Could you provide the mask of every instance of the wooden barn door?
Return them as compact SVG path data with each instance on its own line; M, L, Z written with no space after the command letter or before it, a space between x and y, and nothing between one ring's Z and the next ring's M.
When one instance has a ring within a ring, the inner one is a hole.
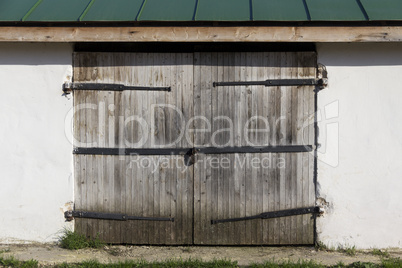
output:
M314 240L314 219L311 212L315 204L313 144L314 140L314 85L303 84L299 81L316 81L316 55L310 52L263 53L243 52L239 53L75 53L73 90L75 113L74 121L75 153L75 206L76 230L92 238L99 234L100 238L110 243L151 244L258 245L296 244L312 244ZM268 80L279 86L263 85Z
M176 139L184 134L184 125L193 114L193 54L145 53L74 53L74 84L73 89L75 113L74 123L75 149L75 211L82 212L76 214L75 226L77 231L91 237L99 235L101 239L109 243L152 244L192 244L193 192L193 167L184 165L181 148L189 148L193 138L183 139ZM126 88L119 88L119 83Z
M290 214L297 214L303 210L288 211L294 209L315 207L315 194L313 178L314 166L314 158L311 149L314 142L314 86L287 86L267 87L259 84L269 79L280 79L279 84L287 83L283 79L316 79L316 60L315 53L196 53L194 75L194 113L198 116L199 128L207 130L195 134L195 147L210 147L196 154L194 173L194 244L242 245L314 244L314 220L311 214L263 219L253 217L263 213L281 211ZM235 82L256 83L247 86Z

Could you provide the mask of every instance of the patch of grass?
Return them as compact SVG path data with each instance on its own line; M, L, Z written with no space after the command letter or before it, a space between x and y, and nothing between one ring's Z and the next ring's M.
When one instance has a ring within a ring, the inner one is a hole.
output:
M366 262L362 262L358 261L360 262L355 262L350 264L346 266L343 267L358 268L375 268L380 267L379 264L372 263Z
M185 268L189 267L202 268L227 268L235 268L239 267L236 261L225 260L227 259L208 261L203 261L196 259L190 259L184 260L181 259L177 260L172 260L149 262L142 260L134 260L122 262L102 264L96 260L91 260L78 263L64 263L56 265L53 267L66 268L121 268L138 267L166 268L170 267ZM329 266L322 265L311 260L308 261L302 260L295 262L290 261L276 262L274 260L265 262L260 264L256 263L252 264L248 267L257 268L275 268L279 267L288 268L366 268L402 268L402 260L399 258L388 258L382 260L381 264L365 262L354 262L346 266L342 261L335 265ZM0 267L34 268L38 268L39 266L37 260L23 261L16 260L14 257L4 258L0 257Z
M330 248L328 247L323 243L319 241L315 244L315 249L318 251L323 251L332 252L336 250L334 248Z
M254 263L250 265L250 267L255 268L275 268L279 267L290 268L323 268L327 266L325 266L317 263L312 260L307 261L305 260L300 260L297 262L293 262L289 260L288 261L278 262L277 262L273 260L271 261L267 261L261 264Z
M9 248L7 249L0 250L0 254L5 253L7 253L11 251Z
M319 241L317 243L316 241L315 248L316 250L321 251L326 251L328 248L323 242Z
M345 267L345 264L341 261L340 261L333 267L339 268L337 267L341 268L339 267Z
M382 259L381 264L374 263L368 262L356 262L346 265L342 262L337 263L336 265L328 266L323 265L315 262L311 260L310 261L306 261L290 262L292 261L282 262L268 261L261 264L253 264L249 267L258 268L277 268L281 267L286 268L325 268L323 267L332 268L402 268L402 260L399 258L390 258L388 259Z
M386 268L402 268L402 260L399 258L388 258L386 259L382 259L381 267Z
M105 244L99 237L99 233L95 238L91 239L88 239L89 243L89 247L92 248L98 249L104 247L105 245Z
M181 260L170 260L154 262L148 262L144 260L127 261L123 262L103 264L95 260L86 261L78 264L71 264L63 263L57 267L64 268L114 268L144 267L160 268L177 267L184 268L188 267L203 268L215 268L226 267L224 268L238 267L237 262L233 262L228 260L216 260L207 262L195 259Z
M83 235L77 233L67 229L63 229L63 233L59 238L60 243L60 247L72 250L74 250L86 248L97 248L97 249L102 247L106 244L98 238L100 237L98 236L95 238L88 238Z
M356 254L356 249L353 245L353 247L344 249L344 251L347 255L351 256L355 256Z
M373 248L371 252L370 252L372 255L379 256L386 258L389 258L390 256L389 252L386 250L374 249Z
M34 268L38 267L38 261L32 259L28 261L19 261L12 256L7 258L0 257L0 267L8 267L27 268Z
M351 247L338 247L337 251L345 254L349 256L355 256L357 252L355 246Z

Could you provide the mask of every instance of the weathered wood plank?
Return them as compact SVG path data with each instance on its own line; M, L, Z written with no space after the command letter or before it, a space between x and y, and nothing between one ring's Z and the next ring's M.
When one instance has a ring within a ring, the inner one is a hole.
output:
M74 197L75 195L74 204L75 208L82 208L82 195L81 191L82 185L82 179L83 179L81 175L82 166L81 166L83 161L81 160L82 156L80 155L75 155L74 158L74 176L75 180L74 189ZM82 223L81 219L76 219L74 223L74 228L76 232L82 233Z
M217 91L216 107L216 111L214 114L212 132L217 134L214 140L212 136L213 146L223 146L223 136L222 132L218 132L222 126L222 121L220 117L223 113L223 108L224 94L226 87L224 87ZM221 219L225 218L225 214L224 205L227 201L225 200L224 191L225 184L224 169L211 167L215 169L216 174L218 180L217 197L217 218ZM218 53L217 78L216 76L217 81L227 81L225 75L225 60L226 56L225 53ZM219 244L225 244L226 236L225 238L226 229L226 225L218 225L217 231L218 239L213 239ZM214 160L210 161L218 160L220 155L210 155Z
M295 145L300 144L297 140L298 112L298 96L297 91L301 88L292 86L290 89L291 100L290 101L290 118L291 116L290 125L291 127L289 135L290 143ZM289 160L289 164L291 168L288 174L289 178L289 189L288 193L289 199L288 208L296 208L297 192L297 182L298 178L297 173L297 157L294 155L290 155ZM289 55L291 59L290 75L292 79L298 79L298 62L297 53L293 52ZM290 232L289 240L291 244L292 240L297 242L297 217L290 217L289 233Z
M193 61L194 61L192 53L184 53L182 61L184 66L182 78L183 80L183 87L182 100L183 98L182 110L186 124L194 115L194 96L193 85L194 77L193 79L194 72ZM186 238L186 243L189 244L194 243L193 226L194 197L194 165L186 168L185 178L187 182L187 211L184 211L186 219ZM181 146L190 146L194 144L194 135L190 135L187 139L185 133L180 133L184 136Z
M315 96L313 92L314 88L309 86L310 90L308 91L309 97L309 104L308 108L309 114L309 136L308 141L310 144L314 144L315 134L314 124L315 116L314 118L315 108ZM315 206L316 197L314 177L314 155L311 153L306 155L309 159L309 180L308 178L309 186L309 206ZM308 75L311 77L316 77L316 70L317 72L316 63L317 62L315 53L311 53L306 57L308 57L307 64ZM308 238L307 243L310 244L314 243L314 218L310 216L309 223L309 228L307 236Z
M366 26L362 27L348 26L256 26L247 27L239 26L215 27L173 27L169 26L163 27L22 27L0 27L0 42L400 42L402 39L402 27L398 26Z
M212 85L214 81L214 77L216 73L215 65L217 60L217 53L207 53L209 54L204 54L206 59L205 61L206 69L204 75L205 87L202 96L204 96L203 101L203 106L202 115L208 119L208 122L212 122L213 119L212 114L212 95L213 89ZM204 221L203 228L207 241L211 241L213 238L213 234L209 230L209 224L204 225L212 218L211 209L212 211L211 201L213 197L212 188L212 178L211 176L212 172L211 168L207 168L199 167L205 170L203 175L204 187L201 191L204 191L203 198L202 207L204 210L204 216L202 220ZM204 137L204 146L208 146L212 142L208 137L212 137L209 135ZM204 125L207 129L209 128L208 124L204 121Z
M234 169L233 154L228 155L223 155L221 161L221 167L227 171L226 179L228 184L227 189L228 194L226 198L228 205L227 204L228 213L228 217L231 218L235 217L235 174ZM225 127L229 129L226 134L227 138L226 138L228 146L234 146L234 122L237 120L231 116L236 103L234 96L236 90L234 86L227 88L226 95L224 116L231 118L230 124L226 123ZM228 56L228 81L235 81L235 55L238 53L230 53ZM228 239L227 244L236 244L236 238L237 234L235 231L235 224L231 222L228 226L228 234L227 232Z
M242 170L236 160L239 159L239 154L234 154L231 158L231 163L233 170L233 217L239 218L243 216L242 211L245 209L241 202L241 189L243 182L244 174L241 172ZM242 132L241 122L242 118L241 113L242 102L241 100L244 89L244 87L240 87L233 91L233 112L238 116L233 120L234 126L233 125L234 133L234 141L233 139L234 146L241 146L242 142L243 133ZM233 225L233 231L234 233L233 238L234 244L241 244L244 239L244 223L240 222L234 222ZM241 53L235 53L234 58L234 71L233 69L234 76L233 81L241 81L241 73L242 68L241 63Z
M98 206L97 205L99 197L98 196L97 184L99 183L99 178L98 169L96 165L97 163L97 156L87 156L87 160L90 164L88 168L91 175L88 178L88 190L87 188L88 195L88 199L87 201L89 204L88 210L92 211L96 211ZM98 125L98 109L97 109L91 111L90 121L94 123L88 124L91 128L89 132L91 137L90 139L93 144L98 144L98 132L99 134ZM88 222L88 235L93 238L97 236L98 230L99 225L97 220L90 219ZM97 108L98 108L97 95L91 92L89 101L87 102L95 104ZM89 119L89 117L86 118Z
M162 147L165 143L166 132L165 129L165 112L163 107L155 106L151 121L154 128L152 132L154 140L153 141L152 147ZM149 202L152 207L151 215L154 217L160 217L160 189L161 183L159 175L159 168L154 168L152 165L151 170L152 174L150 184L152 184L152 191L148 197ZM151 75L152 79L152 86L159 86L163 83L162 63L163 56L162 53L153 53L152 71ZM150 244L156 244L159 239L160 241L160 223L156 222L149 222L149 226L154 230L150 233L149 240ZM165 103L165 96L159 92L155 92L149 93L152 97L151 105L162 103ZM160 157L153 156L151 160L158 161Z
M245 168L245 216L251 216L252 210L252 192L253 182L254 178L252 177L251 170L247 165L249 154L244 154ZM246 128L251 129L252 127L248 121L252 115L252 91L250 86L245 86L246 94L243 105L244 107L243 109L244 113L242 114L243 118L243 127ZM252 74L252 53L246 52L244 59L244 74L242 78L246 80L243 81L250 81L253 79ZM255 234L254 221L245 221L245 241L247 244L251 244L253 239L253 234ZM244 141L243 145L246 145L253 141L253 137L250 131L246 132L248 134L244 133Z
M196 116L202 115L201 111L202 107L201 89L203 84L202 82L203 80L201 75L202 63L201 53L197 52L194 55L194 80L193 84L194 94L194 119L189 125L189 135L193 135L194 139L194 144L198 147L201 143L201 137L198 132L193 132L195 131L196 121L197 120ZM195 155L194 162L195 160L194 177L194 213L193 217L194 235L194 243L203 243L202 234L201 209L200 191L201 185L200 186L201 181L200 178L202 177L203 167L199 167L199 163L204 160L204 155ZM203 126L200 124L196 124L201 128Z
M248 115L247 119L250 120L249 129L249 136L251 144L250 145L258 144L257 120L258 112L258 98L261 97L259 93L260 85L255 87L249 87L250 92L248 96ZM258 194L259 183L258 168L254 168L252 164L248 168L250 176L248 179L250 182L248 190L248 194L250 197L249 207L247 210L250 216L259 214L258 207L259 200L260 196ZM250 80L253 81L258 81L258 70L260 65L259 60L258 53L251 53L251 51L248 55L248 64L250 67L250 73L251 71ZM258 244L258 237L261 231L261 222L260 218L255 220L249 221L250 225L248 232L251 232L251 244ZM246 154L251 161L256 157L260 156L256 154Z
M238 154L237 162L241 171L239 175L240 179L240 217L247 217L246 196L246 187L248 179L246 170L245 166L246 160L246 154ZM241 133L240 146L247 145L247 141L244 134L244 127L248 119L247 98L249 90L249 87L240 87L240 96L239 103L240 101L239 114L239 128ZM247 53L243 52L240 55L240 81L247 81L249 77L247 65ZM244 244L248 244L249 239L248 235L247 222L239 222L240 236L240 243Z
M262 154L261 156L263 161L261 164L262 172L261 176L262 186L262 212L266 212L269 211L270 201L271 196L269 182L272 178L270 172L271 168L272 170L271 162L269 161L271 154ZM263 136L261 140L264 145L269 145L270 141L270 132L271 130L270 123L272 115L269 112L271 107L270 93L270 89L263 88L262 96L261 109L261 116L267 121L263 121L264 125L261 127L264 132L262 132ZM262 65L260 69L259 75L259 79L272 79L272 72L270 67L270 53L264 52L266 53L262 53ZM270 238L270 221L265 219L262 223L262 238L262 244L270 244L269 236Z
M125 183L126 177L125 167L126 161L126 156L119 156L115 158L115 182L114 186L115 210L118 213L126 213L125 207L126 193ZM127 105L128 97L126 92L120 92L115 95L115 142L115 146L119 148L125 148L125 143L124 128L125 110ZM126 68L127 64L125 54L121 53L116 53L113 58L113 73L114 71L113 80L123 84L127 84L128 69ZM124 240L124 233L126 222L115 222L115 230L116 240L120 242Z

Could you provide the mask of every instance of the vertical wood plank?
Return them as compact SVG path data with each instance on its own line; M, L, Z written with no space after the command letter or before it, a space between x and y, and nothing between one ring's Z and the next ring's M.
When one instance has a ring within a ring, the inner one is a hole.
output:
M200 179L202 175L201 173L203 168L199 166L201 161L204 156L202 155L196 155L195 158L194 181L194 205L193 207L194 211L193 220L194 244L202 243L202 237L201 239L202 231L201 223L200 194ZM201 110L201 82L202 84L201 71L202 66L201 57L201 53L197 52L194 55L194 117L202 115ZM189 131L194 137L194 145L198 147L201 143L200 136L196 133ZM188 127L193 131L196 125L195 119Z
M258 92L259 86L249 88L250 92L248 100L248 119L250 120L249 129L250 129L249 134L251 145L258 144L258 140L257 123L256 116L258 116ZM251 165L247 168L250 170L251 177L249 178L251 182L249 190L249 194L251 197L249 215L258 215L258 209L258 169ZM258 53L249 53L251 73L251 81L258 81L258 72L259 60ZM251 232L251 244L257 244L261 220L259 219L250 221L251 225L250 230L247 230ZM255 154L248 154L249 159L247 163L259 155Z
M241 194L241 190L242 179L244 176L237 160L239 159L239 154L235 154L231 156L231 163L233 170L233 207L232 205L233 212L232 216L237 218L241 217L242 213ZM244 87L239 87L233 91L233 112L237 115L234 119L234 146L241 146L242 139L243 133L242 135L241 118L242 120L241 111L241 104L242 106L241 98L243 93ZM241 244L242 239L244 234L244 224L240 222L234 222L233 225L233 231L232 238L234 244ZM242 67L241 64L241 53L234 53L234 64L233 69L234 76L233 81L240 81Z
M273 137L272 137L274 145L280 145L282 136L281 131L281 122L282 120L281 115L281 111L282 101L281 103L282 93L280 87L275 87L273 91L274 92L273 97L274 103L274 112L273 110L275 121L273 131ZM281 171L279 167L279 163L281 160L281 154L276 154L275 161L275 171L273 175L274 199L275 199L274 206L274 211L281 210L280 201L281 177L280 175ZM274 79L281 79L281 63L282 53L273 54L274 66ZM274 226L273 233L274 237L273 244L280 244L280 220L276 218L273 221Z
M295 208L297 198L296 194L297 180L297 157L293 154L288 154L287 161L288 161L287 172L287 203L286 205L287 209ZM289 94L290 96L288 106L288 114L289 118L288 123L289 128L288 133L288 144L298 145L297 140L297 118L298 106L297 93L299 89L298 87L289 87ZM289 78L293 79L297 79L298 75L298 63L297 54L294 52L287 53L289 73ZM296 224L297 217L287 217L288 232L289 234L287 238L289 244L296 242L296 235L297 231Z
M177 234L180 239L179 241L184 244L188 242L188 240L192 240L192 232L189 234L189 228L191 231L192 224L191 219L187 213L187 206L188 192L187 188L188 180L186 170L189 167L184 166L184 161L180 161L180 166L176 165L173 171L177 180L177 185L176 194L178 202L176 204L176 215L181 218L177 226ZM183 101L185 93L187 80L185 63L187 59L187 55L183 54L177 55L175 63L175 76L176 91L174 97L174 102L178 110L182 115L185 111L183 105L185 105ZM186 133L181 133L182 123L181 119L176 115L174 118L175 131L174 136L176 137ZM176 145L179 147L187 144L186 140L182 140Z
M247 176L246 168L244 167L246 159L246 154L238 154L238 161L239 167L242 171L240 174L240 217L246 217L247 215L246 197L247 181L248 177ZM239 119L240 125L239 127L243 133L242 132L241 145L247 145L244 135L244 128L246 124L248 117L247 102L247 98L249 90L249 87L241 87L240 98L240 106ZM248 81L245 79L249 79L247 64L247 53L243 51L240 55L240 62L241 66L240 75L240 81ZM243 244L247 244L249 240L247 225L247 222L242 222L238 224L241 231L240 242Z
M177 178L174 167L172 167L172 160L170 160L170 168L166 169L166 174L168 182L167 186L169 190L170 201L168 204L171 217L177 219L178 215L176 211L177 197ZM180 58L179 54L173 54L170 68L170 85L172 89L172 93L167 95L167 103L170 104L175 105L177 96L177 65L180 64ZM170 224L167 230L170 231L169 238L170 236L169 244L179 243L178 242L180 236L178 230L178 220L174 224ZM170 126L169 131L172 140L175 138L176 132L175 128ZM174 117L169 115L169 125L174 126Z
M269 211L270 199L270 192L269 183L270 177L271 161L269 161L271 154L261 154L262 161L261 163L262 175L261 179L262 183L262 212L266 212ZM270 122L271 120L269 112L270 106L270 89L263 88L262 98L262 107L261 116L266 119L262 128L264 130L262 139L261 140L262 144L269 145L270 141ZM259 79L270 79L271 75L270 68L269 69L270 62L269 53L265 52L262 55L262 64L259 75ZM269 244L270 226L270 220L262 220L262 229L261 244Z
M185 53L184 56L184 73L183 77L184 83L182 96L183 100L183 111L186 124L194 115L194 74L194 55L191 53ZM194 243L193 217L194 211L194 165L186 168L186 172L187 190L187 211L185 211L186 219L186 227L187 233L185 242L188 244ZM190 135L189 140L183 140L186 142L181 144L183 146L190 146L194 144L194 135Z
M308 138L310 144L314 144L315 135L314 128L315 99L314 91L314 87L307 87L311 89L308 91L309 95L309 140ZM314 156L311 154L308 155L309 161L309 205L314 207L316 199L316 195L314 181ZM308 59L307 68L309 76L316 79L316 57L314 52L309 55L307 54ZM314 243L314 222L313 217L310 217L308 235L307 234L308 240L308 244Z

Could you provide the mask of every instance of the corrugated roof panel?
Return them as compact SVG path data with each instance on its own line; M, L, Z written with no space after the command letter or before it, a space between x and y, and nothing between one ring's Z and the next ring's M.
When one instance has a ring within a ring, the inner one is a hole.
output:
M360 0L364 7L367 13L370 20L401 20L402 18L402 1L400 0Z
M303 0L273 0L269 1L265 0L252 0L253 16L253 20L270 21L305 21L309 19L306 10Z
M250 1L248 0L198 0L198 8L197 8L195 20L200 21L246 21L250 20Z
M0 3L0 21L21 21L22 19L28 12L38 1L39 0L1 0Z
M310 12L311 20L316 21L362 21L367 20L357 1L355 0L306 0L309 12Z
M142 21L191 21L193 18L195 12L196 0L147 0L144 5L143 9L140 15L137 20Z
M368 19L381 21L396 20L402 21L402 0L0 0L0 22L15 21L74 21L78 20L89 21L133 21L137 20L146 21L233 21L239 22L252 20L259 21L306 21L310 20L317 21L364 21Z
M92 5L89 9L87 13L83 16L82 21L135 21L144 0L95 0Z
M88 5L92 1L90 0L43 0L24 21L77 21Z

